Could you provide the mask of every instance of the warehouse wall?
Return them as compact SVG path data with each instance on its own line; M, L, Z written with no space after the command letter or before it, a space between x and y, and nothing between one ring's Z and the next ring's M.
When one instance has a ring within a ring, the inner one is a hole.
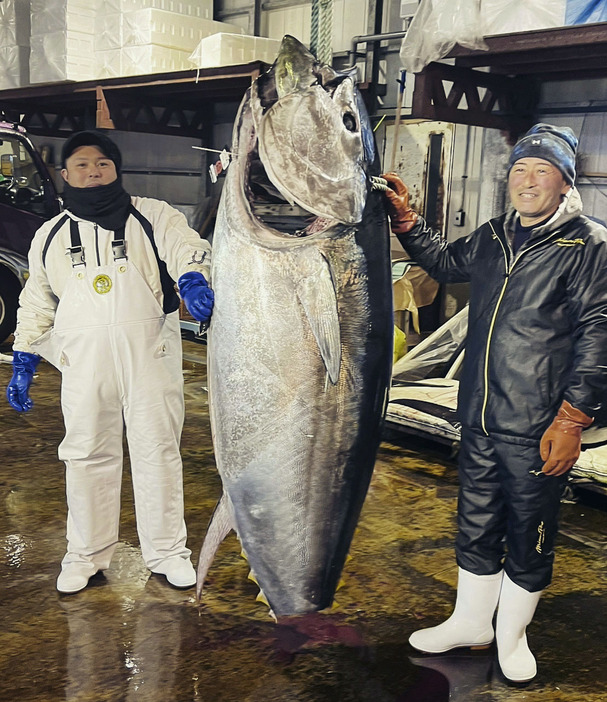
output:
M503 210L507 203L505 168L510 147L498 131L451 124L451 135L445 145L443 181L444 193L442 230L448 241L466 235L482 222ZM193 222L198 222L211 210L219 195L221 183L212 186L207 174L208 166L217 158L191 149L198 141L179 137L154 137L116 133L116 139L124 150L126 169L137 172L125 174L125 184L132 192L166 199L188 212ZM603 81L587 81L580 83L568 83L565 92L560 84L545 86L542 96L542 120L571 125L580 136L580 177L578 182L588 214L607 220L607 139L606 108L603 112L599 102L606 93ZM387 44L388 51L381 63L379 81L387 86L386 96L380 97L373 120L376 126L384 115L385 120L376 133L380 152L385 153L384 164L388 167L391 154L400 67L398 52L400 39ZM278 40L287 32L308 43L310 39L311 3L297 0L268 0L262 4L261 34ZM369 11L376 5L372 0L334 0L333 48L336 53L335 66L346 65L353 35L365 35L373 29ZM220 0L215 2L213 20L226 22L242 31L250 31L252 0ZM232 128L238 105L228 104L218 109L211 142L204 145L220 149L230 145ZM383 31L400 31L408 24L404 12L410 13L416 2L404 3L400 0L384 0ZM406 123L415 79L411 74L406 80L402 119ZM114 16L127 0L109 0L93 4ZM401 132L402 142L399 147L406 162L412 136L405 126ZM411 160L411 168L424 170L424 156ZM15 11L22 10L29 0L12 0ZM128 7L134 7L145 0L129 0ZM73 7L88 5L81 0L72 0ZM39 146L54 140L37 139ZM53 0L48 7L61 4L62 0ZM358 63L362 72L366 66L361 58ZM180 5L189 6L196 3L183 1ZM14 40L23 41L23 31ZM38 6L43 0L32 0ZM361 73L361 78L371 78Z
M582 197L585 213L601 220L607 223L607 98L607 79L594 79L563 83L548 83L543 86L541 97L540 112L540 119L554 124L570 126L579 138L577 166L577 186Z

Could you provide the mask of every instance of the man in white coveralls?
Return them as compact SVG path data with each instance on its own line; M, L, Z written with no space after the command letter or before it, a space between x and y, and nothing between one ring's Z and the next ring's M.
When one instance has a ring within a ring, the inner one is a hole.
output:
M66 464L67 520L67 550L57 582L59 593L75 593L86 587L91 576L108 568L118 542L124 429L129 447L138 531L143 558L150 571L161 574L175 587L192 587L196 578L186 543L180 439L184 417L182 353L175 280L191 316L205 323L211 316L214 294L209 287L210 245L188 226L184 215L161 200L130 196L121 184L121 154L116 144L102 132L93 130L75 133L64 144L62 154L65 211L44 224L35 235L29 254L29 277L21 294L13 350L13 376L6 390L11 407L24 413L34 406L28 392L41 355L62 372L61 402L66 431L58 456Z

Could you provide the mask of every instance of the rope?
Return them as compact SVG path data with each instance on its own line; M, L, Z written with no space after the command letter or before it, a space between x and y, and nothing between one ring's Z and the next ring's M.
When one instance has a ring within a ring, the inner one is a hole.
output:
M333 57L332 44L333 16L333 0L312 0L311 31L311 42L310 47L312 52L320 62L331 66Z
M316 56L318 55L319 31L319 0L312 0L311 13L311 35L310 48L312 53Z

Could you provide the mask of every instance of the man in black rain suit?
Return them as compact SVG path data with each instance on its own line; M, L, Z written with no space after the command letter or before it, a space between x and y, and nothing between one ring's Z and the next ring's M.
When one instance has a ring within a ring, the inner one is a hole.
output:
M457 600L452 616L438 626L414 632L409 639L412 646L427 653L440 653L456 647L489 645L496 637L500 666L506 678L520 683L534 678L538 666L527 644L526 632L542 592L551 582L558 511L563 485L581 450L581 430L592 423L607 392L607 230L583 215L580 196L574 185L577 138L570 128L537 123L514 147L507 168L511 210L485 223L468 236L448 244L409 207L407 188L395 174L388 174L387 202L392 228L407 252L440 282L470 282L469 327L458 404L462 433L459 469L458 532L455 545L458 570ZM496 632L492 620L497 607Z

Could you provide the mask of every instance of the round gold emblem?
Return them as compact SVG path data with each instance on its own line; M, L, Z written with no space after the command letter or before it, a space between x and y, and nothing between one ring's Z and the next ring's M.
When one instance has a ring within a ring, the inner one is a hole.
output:
M99 294L105 294L109 292L112 286L112 282L109 276L104 274L100 274L95 277L93 281L93 287L95 291Z

